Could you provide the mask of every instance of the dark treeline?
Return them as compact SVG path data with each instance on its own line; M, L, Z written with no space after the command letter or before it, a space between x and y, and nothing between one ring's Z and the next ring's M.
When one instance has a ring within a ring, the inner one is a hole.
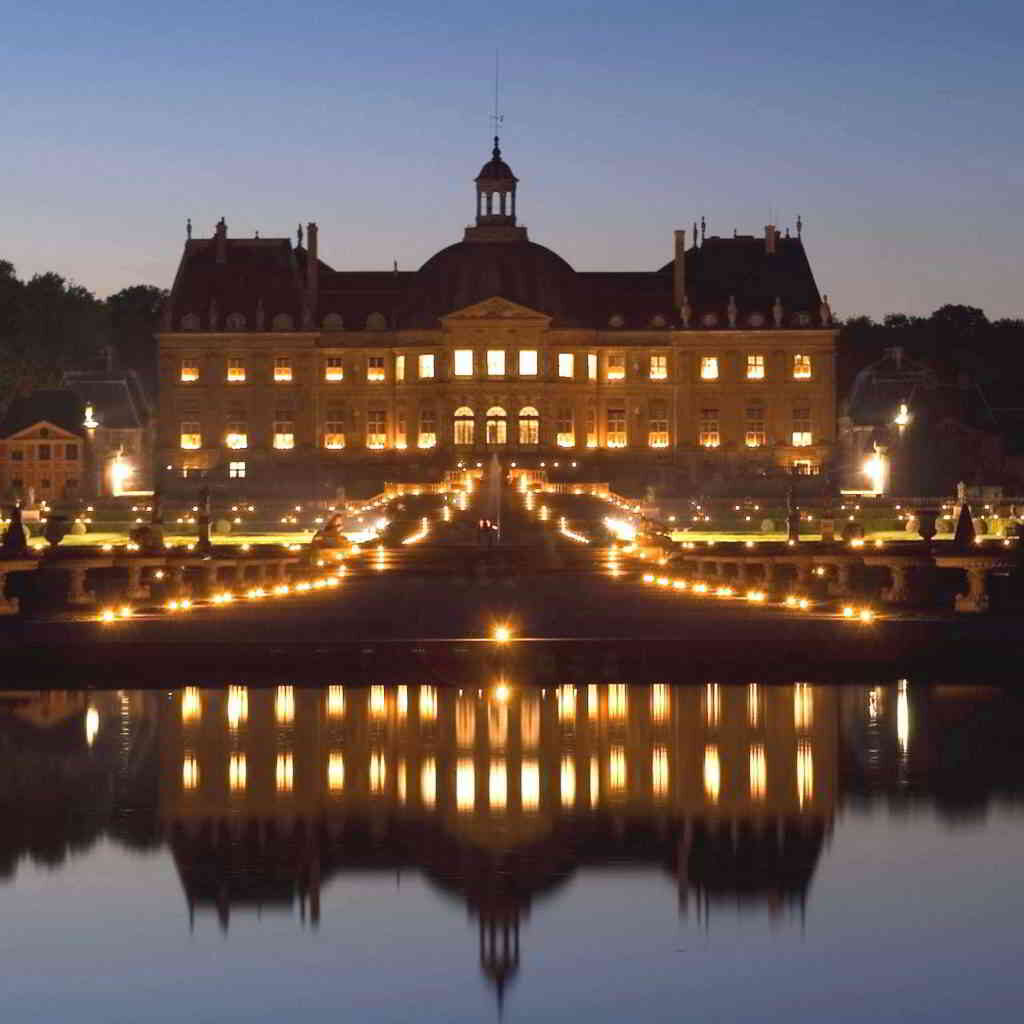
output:
M165 291L150 285L135 285L102 300L85 288L52 272L37 274L27 280L19 279L12 263L0 259L0 413L13 397L31 392L34 388L57 386L65 369L86 369L103 364L110 350L120 365L135 370L150 393L154 393L156 374L156 347L153 337Z

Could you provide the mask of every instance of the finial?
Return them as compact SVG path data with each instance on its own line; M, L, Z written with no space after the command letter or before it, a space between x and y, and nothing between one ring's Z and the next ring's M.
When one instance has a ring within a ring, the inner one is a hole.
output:
M797 237L800 238L802 237L802 230L803 224L802 219L800 215L798 215L796 224L797 230Z
M704 216L702 215L700 224L701 230L701 242L703 243L705 239L706 235L706 221Z
M303 245L303 228L300 221L298 226L297 233L297 244L300 249Z
M398 263L396 258L394 261L393 259L393 272L397 274L398 270Z
M693 234L692 232L693 245L696 246L698 237L698 227L696 219L693 223Z
M255 239L259 240L260 236L259 230L256 230L255 233Z
M191 240L192 236L192 222L190 216L187 220L186 229L187 236L187 240Z

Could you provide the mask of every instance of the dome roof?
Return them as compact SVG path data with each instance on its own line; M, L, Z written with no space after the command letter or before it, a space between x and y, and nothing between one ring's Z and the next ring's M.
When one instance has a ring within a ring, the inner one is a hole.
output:
M499 146L499 138L495 136L491 160L484 164L479 174L475 180L479 182L483 180L517 180L508 164L501 159L501 152Z
M498 296L551 316L557 325L575 323L578 319L578 284L575 271L566 261L544 246L523 239L511 241L464 241L445 248L429 259L416 273L400 318L400 326L436 328L440 317L493 297Z

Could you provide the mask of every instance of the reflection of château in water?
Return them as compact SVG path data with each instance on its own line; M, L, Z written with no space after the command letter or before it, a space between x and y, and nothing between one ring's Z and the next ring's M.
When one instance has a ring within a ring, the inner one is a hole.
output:
M832 819L836 798L837 726L836 691L804 684L784 688L637 686L616 684L458 691L423 685L315 690L186 689L163 709L160 807L191 908L214 905L225 928L233 905L299 902L317 922L320 888L327 877L354 868L419 868L438 885L461 896L479 920L481 964L500 987L519 962L519 922L535 897L553 889L579 867L611 861L660 864L676 875L683 908L692 890L699 915L718 899L778 909L802 903Z

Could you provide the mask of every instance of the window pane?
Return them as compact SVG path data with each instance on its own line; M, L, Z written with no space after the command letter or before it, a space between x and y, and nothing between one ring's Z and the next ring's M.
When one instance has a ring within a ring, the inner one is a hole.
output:
M505 373L505 350L487 350L487 374L493 376L503 376Z
M607 379L610 381L616 381L625 379L626 373L626 363L624 354L608 355L607 364Z
M713 380L718 379L719 375L718 356L705 356L701 358L701 378L705 380Z
M558 376L564 378L572 378L574 375L574 354L562 352L558 354Z
M538 354L536 350L520 350L519 355L519 374L522 376L530 376L537 375L538 371Z
M399 355L395 357L395 381L403 381L405 378L405 355Z
M343 380L344 377L342 361L340 357L327 357L325 367L325 380L334 382Z
M747 359L747 371L746 375L748 379L763 379L765 375L765 366L763 354L748 354Z
M793 377L796 379L810 379L812 374L811 367L811 357L808 355L798 354L793 356Z
M596 353L588 353L587 360L587 371L588 379L592 380L596 380L598 375L598 357Z
M667 372L667 356L662 354L658 354L650 356L650 379L666 379L668 375Z
M419 357L419 379L430 379L435 377L435 358L434 354L421 354Z
M290 357L276 357L274 367L274 378L275 382L290 382L292 379L292 369Z
M457 376L472 376L473 372L473 350L462 349L454 351L454 374Z

